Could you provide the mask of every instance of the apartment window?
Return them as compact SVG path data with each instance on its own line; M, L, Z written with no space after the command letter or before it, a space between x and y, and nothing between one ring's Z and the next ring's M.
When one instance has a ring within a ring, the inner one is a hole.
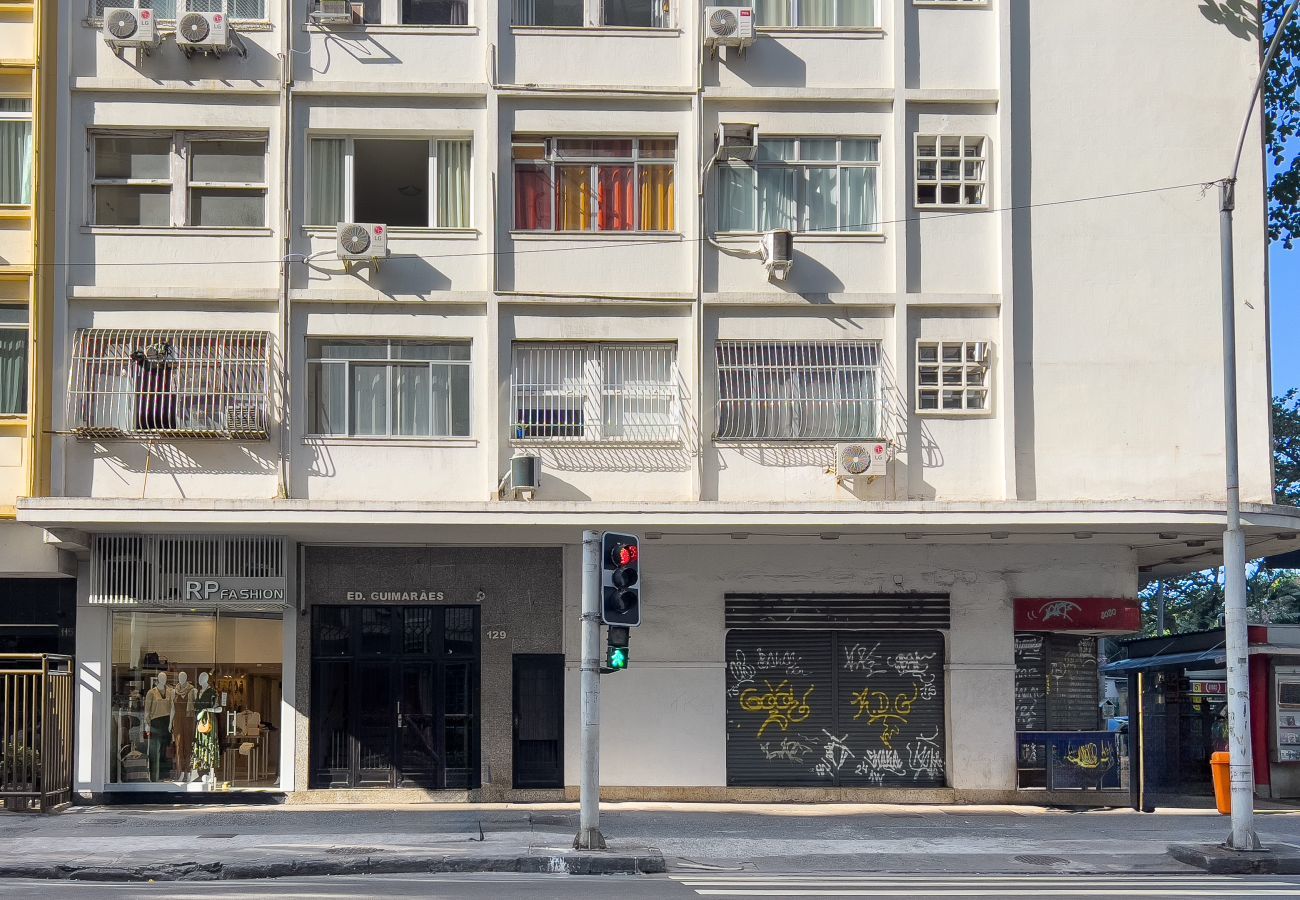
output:
M728 340L716 343L719 393L716 437L720 440L791 440L824 441L880 437L882 401L879 342L873 341L774 341Z
M584 27L589 20L610 27L641 28L665 28L670 26L670 0L512 0L512 23L517 26L538 27L562 27L575 28Z
M989 343L980 341L918 341L916 357L916 412L979 413L988 411L989 375Z
M470 433L470 344L466 342L384 339L308 339L308 376L309 428L312 434L393 438L468 437Z
M512 150L514 165L514 225L517 230L581 232L596 231L630 231L669 232L675 229L674 165L676 142L674 138L551 138L516 136Z
M0 415L24 415L27 411L29 332L29 315L27 305L0 305Z
M235 19L266 21L267 17L266 10L266 0L178 0L139 0L138 7L155 10L159 20L176 20L178 8L181 14L188 12L226 12L228 7L230 18ZM90 18L101 18L105 9L118 8L130 8L138 5L134 0L91 0L89 14Z
M470 228L471 142L465 139L317 137L310 140L308 225L333 227L340 222L381 223L391 227L432 228Z
M33 179L32 99L24 97L0 97L0 205L30 205Z
M915 202L917 206L962 207L984 207L987 202L987 138L979 136L917 134L915 141Z
M79 329L74 336L66 412L71 430L82 437L266 438L269 403L269 333L253 331L190 331L146 329Z
M511 429L514 443L536 441L623 443L662 443L680 441L680 396L675 344L519 343L513 344Z
M878 26L876 0L740 0L739 5L753 7L757 27L781 28L786 27L821 28L873 28Z
M268 186L266 179L266 141L264 137L195 133L167 134L92 134L92 224L109 226L198 227L238 228L265 227Z
M760 138L754 165L733 161L720 168L719 230L723 232L748 232L784 229L801 232L878 232L879 138L792 138Z

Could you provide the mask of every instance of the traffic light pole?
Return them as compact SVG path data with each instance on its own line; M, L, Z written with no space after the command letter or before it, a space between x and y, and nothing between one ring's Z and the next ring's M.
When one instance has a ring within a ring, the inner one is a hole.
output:
M580 679L582 727L581 747L580 826L574 842L575 849L588 850L606 849L606 842L599 828L599 703L601 602L600 559L602 537L599 531L585 530L583 534L581 602L581 658Z

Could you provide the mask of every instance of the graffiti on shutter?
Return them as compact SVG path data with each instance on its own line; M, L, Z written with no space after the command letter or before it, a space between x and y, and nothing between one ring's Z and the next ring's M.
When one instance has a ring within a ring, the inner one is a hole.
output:
M1016 731L1045 731L1047 718L1045 678L1047 664L1044 651L1044 635L1040 633L1017 633L1014 638L1015 680L1015 713Z

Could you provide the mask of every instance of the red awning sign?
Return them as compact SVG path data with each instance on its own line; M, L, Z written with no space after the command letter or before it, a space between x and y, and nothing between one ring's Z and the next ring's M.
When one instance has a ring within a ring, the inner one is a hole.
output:
M1014 628L1019 631L1073 632L1125 634L1141 630L1141 608L1138 600L1127 598L1016 598L1014 602Z

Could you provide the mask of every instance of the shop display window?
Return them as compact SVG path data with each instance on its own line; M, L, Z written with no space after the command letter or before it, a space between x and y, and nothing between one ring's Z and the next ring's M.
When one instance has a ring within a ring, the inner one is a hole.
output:
M129 611L113 613L109 781L119 785L146 784L166 788L218 790L277 787L279 783L280 711L282 692L282 616L278 613L211 611Z

